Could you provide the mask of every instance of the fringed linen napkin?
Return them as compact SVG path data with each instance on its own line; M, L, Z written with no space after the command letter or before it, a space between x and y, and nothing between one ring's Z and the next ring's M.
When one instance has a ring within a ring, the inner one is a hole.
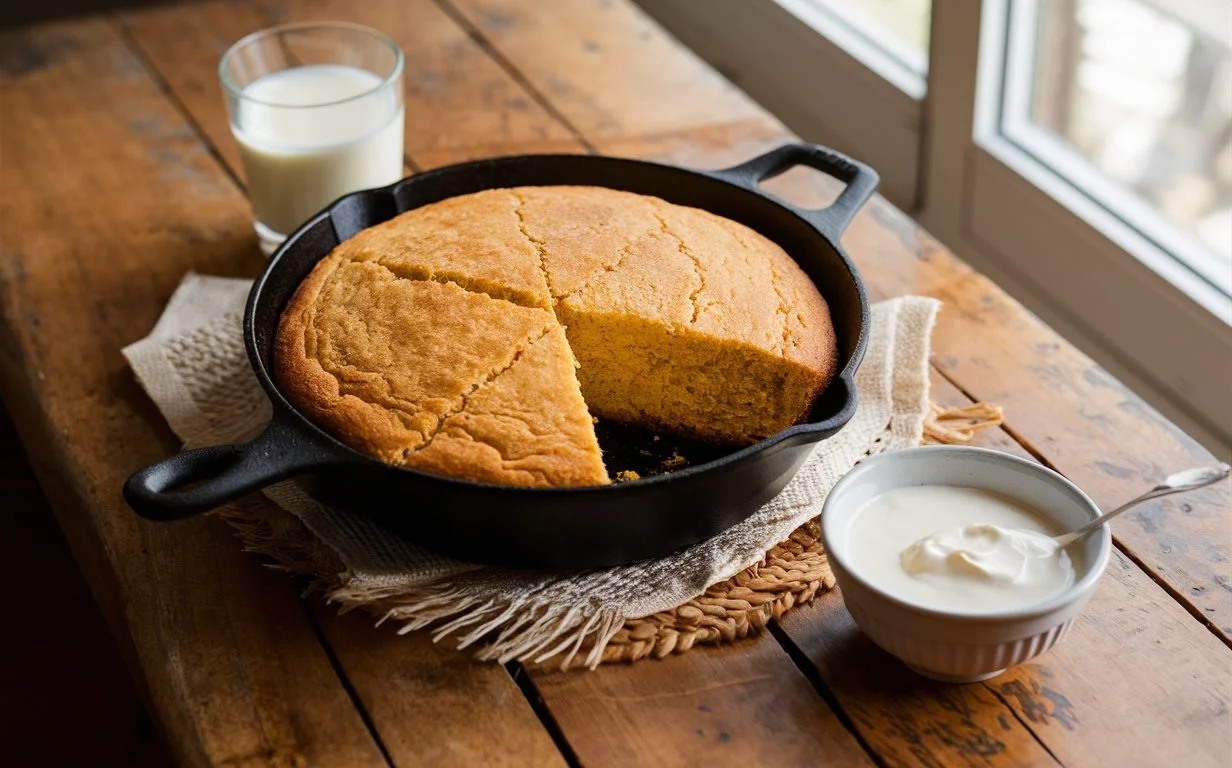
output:
M423 550L388 533L368 519L334 511L311 499L293 480L270 487L264 493L277 507L248 500L220 512L239 529L246 544L293 572L313 576L343 608L363 607L400 624L403 632L431 627L436 637L457 636L460 648L478 643L480 659L542 661L560 656L566 665L680 652L695 644L756 632L773 614L832 585L811 519L816 518L827 492L842 475L867 455L919 444L930 413L928 363L930 334L939 304L932 298L904 297L875 305L869 348L856 380L860 407L847 428L817 447L808 462L779 496L741 524L712 539L657 560L590 572L544 573L510 571L460 562ZM252 439L269 419L269 404L251 372L241 337L241 319L250 281L187 275L150 335L123 350L137 377L187 448Z

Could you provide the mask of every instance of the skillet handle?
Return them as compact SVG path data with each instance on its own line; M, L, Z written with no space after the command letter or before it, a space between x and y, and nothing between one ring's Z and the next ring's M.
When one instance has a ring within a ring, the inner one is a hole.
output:
M822 146L799 143L784 145L734 167L713 172L718 177L755 191L761 182L779 175L793 167L801 165L814 169L846 183L845 187L835 202L827 208L816 210L788 206L827 235L837 238L843 233L861 207L866 203L878 186L879 176L872 168L837 151Z
M326 465L339 463L339 456L329 448L284 425L275 418L259 436L247 444L214 446L182 452L139 470L129 477L123 486L123 495L129 506L141 516L151 520L166 521L187 518L220 506L258 489Z

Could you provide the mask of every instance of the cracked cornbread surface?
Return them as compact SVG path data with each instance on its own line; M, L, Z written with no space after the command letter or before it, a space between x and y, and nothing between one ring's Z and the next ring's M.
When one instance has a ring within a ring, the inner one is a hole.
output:
M462 479L532 486L586 485L608 483L590 414L721 443L745 444L769 436L800 420L836 371L837 347L826 303L808 277L780 247L739 223L655 198L601 188L560 186L501 189L457 197L408 212L346 240L316 266L285 309L276 340L275 369L280 388L315 422L348 444L383 461Z

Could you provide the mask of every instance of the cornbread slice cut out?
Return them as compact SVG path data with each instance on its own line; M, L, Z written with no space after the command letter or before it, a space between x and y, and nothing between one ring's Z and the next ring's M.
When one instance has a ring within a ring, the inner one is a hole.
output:
M338 254L323 261L301 285L284 316L277 339L276 364L280 384L309 417L348 444L389 463L400 464L432 438L446 418L462 409L467 394L511 365L525 345L557 327L551 312L540 307L525 307L466 290L453 283L403 280L375 262L348 262Z
M609 483L589 414L574 376L575 363L561 327L552 327L521 350L511 366L467 396L463 410L447 418L431 442L407 458L406 466L429 472L476 481L531 486L590 485Z
M804 272L779 246L737 222L651 197L592 187L524 187L463 196L413 210L358 234L317 265L288 306L278 332L275 373L288 398L341 440L384 461L456 477L521 485L575 485L607 482L589 414L723 443L746 444L780 431L801 419L836 371L837 346L826 302Z

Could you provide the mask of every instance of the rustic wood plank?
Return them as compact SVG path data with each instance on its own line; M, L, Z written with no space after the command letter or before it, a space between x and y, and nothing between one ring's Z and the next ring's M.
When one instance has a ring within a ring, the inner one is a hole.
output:
M748 96L687 50L631 2L606 0L577 0L553 4L550 12L527 0L437 0L465 24L473 26L587 139L649 135L762 117L764 113Z
M955 686L935 683L917 675L877 647L860 632L843 606L838 589L820 596L812 605L798 608L784 616L780 624L787 639L817 669L817 673L871 749L886 765L977 766L1039 766L1058 764L1005 704L983 685Z
M769 763L779 766L828 764L872 765L868 757L774 640L767 636L731 647L698 647L683 655L602 668L594 673L540 669L531 671L534 682L581 763L587 766L626 766L755 765Z
M1178 603L1168 598L1128 557L1116 550L1101 585L1062 643L1041 657L985 684L1006 702L1065 766L1148 765L1227 766L1232 728L1232 659L1227 648L1211 633L1194 631L1195 622Z
M792 136L785 128L766 114L754 118L651 135L608 138L596 138L593 143L600 154L634 157L698 169L715 169L735 165L791 140Z
M976 432L968 445L993 449L1034 461L1035 457L1018 442L1003 428L988 428ZM959 408L971 405L973 401L953 384L935 367L930 367L930 397L934 403L943 408Z
M1229 693L1232 689L1232 655L1211 633L1200 631L1190 617L1129 559L1116 552L1103 583L1063 643L1041 657L982 685L954 686L934 683L915 675L860 634L836 591L820 597L815 605L789 613L781 622L785 635L808 658L870 746L891 764L983 765L1037 765L1058 761L1066 767L1143 764L1220 765L1228 749ZM1032 458L1006 431L995 428L978 433L973 443ZM971 401L935 370L932 377L934 400L945 406L968 405Z
M145 674L143 685L175 758L185 765L326 764L384 765L383 759L311 630L288 581L243 555L221 521L203 518L168 526L141 521L124 506L118 490L128 472L175 449L174 441L128 372L118 349L146 333L181 275L190 268L216 273L252 271L261 262L248 231L247 206L108 24L85 20L4 34L2 43L4 120L0 144L5 163L0 213L6 238L0 262L2 384L7 402L76 555L127 654Z
M218 73L220 59L229 46L246 35L268 26L266 17L249 3L242 0L223 0L218 2L208 2L164 5L121 13L117 18L130 43L161 82L237 178L245 179L238 146L231 134Z
M314 616L376 728L390 757L397 766L562 766L567 764L519 689L501 665L476 662L469 653L457 651L447 642L437 646L425 632L399 637L392 626L374 627L374 619L359 610L340 616L317 598L311 602Z
M282 575L263 569L240 550L222 522L205 518L170 527L122 519L130 515L115 490L128 470L121 467L86 478L88 463L77 463L82 455L104 456L109 452L123 453L145 463L174 448L171 438L152 431L149 437L89 441L67 436L63 422L41 417L43 403L22 389L30 384L16 375L0 375L0 392L16 415L15 420L61 526L122 651L128 658L170 752L181 765L353 764L386 765L297 606L294 591ZM81 423L94 423L87 409L99 403L85 400L65 414ZM12 339L7 328L0 330L1 353L8 361ZM59 365L41 369L65 376ZM5 290L5 302L15 297Z
M232 170L243 179L237 147L230 133L217 76L217 64L225 49L245 34L275 23L330 20L349 21L372 26L391 36L404 51L405 145L407 154L434 166L451 162L455 155L481 156L499 153L536 153L577 150L579 146L567 128L554 119L460 29L432 0L366 0L362 5L343 0L218 0L128 12L120 17L136 45Z

